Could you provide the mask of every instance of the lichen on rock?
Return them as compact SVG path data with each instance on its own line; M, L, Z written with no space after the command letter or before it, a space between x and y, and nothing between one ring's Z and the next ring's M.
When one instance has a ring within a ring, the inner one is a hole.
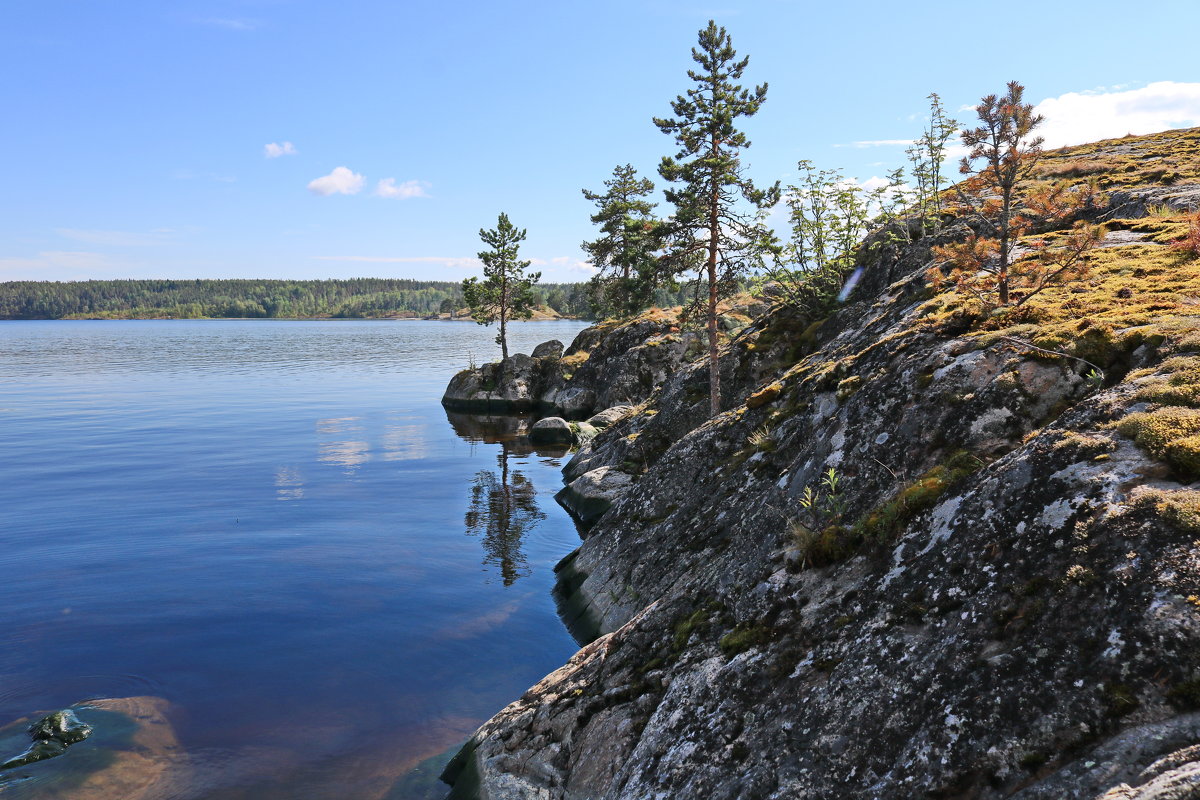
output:
M1200 792L1200 503L1196 498L1200 329L1200 269L1151 239L1174 234L1171 219L1118 224L1149 236L1097 252L1087 285L1051 287L1021 309L983 315L957 294L931 295L924 279L930 242L872 250L862 255L863 278L847 306L819 321L780 306L743 327L720 352L724 412L708 418L706 364L686 362L579 450L563 471L571 489L624 475L578 549L559 566L562 607L592 626L595 641L476 731L449 777L473 775L470 796L567 799L1012 797L1164 800ZM1189 148L1178 189L1200 182L1197 131L1170 137L1138 137L1083 147L1088 163L1133 158L1146 149ZM1123 173L1110 212L1138 213L1136 171ZM1046 178L1074 174L1065 150L1048 159ZM939 241L968 232L956 222L943 229ZM818 493L832 469L838 489Z

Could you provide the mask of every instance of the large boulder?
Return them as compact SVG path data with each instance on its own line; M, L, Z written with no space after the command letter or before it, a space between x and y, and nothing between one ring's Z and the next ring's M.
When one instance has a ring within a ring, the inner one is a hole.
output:
M632 407L628 405L618 405L604 410L590 417L587 422L594 427L603 429L608 427L627 416L631 412Z
M574 434L569 423L560 417L549 417L540 420L531 427L529 436L533 443L570 443L574 441Z
M533 359L541 359L545 358L554 359L560 359L563 353L564 347L563 342L556 340L551 340L540 344L535 347L532 353Z
M452 378L442 399L442 405L451 410L473 413L503 414L528 412L534 409L541 381L539 363L525 354L516 354L505 360L462 371Z
M551 411L569 419L585 419L593 411L596 405L596 392L592 389L581 386L568 385L550 389L544 392L540 400L540 408Z
M622 496L626 493L633 483L633 477L613 467L602 467L586 473L573 481L556 494L556 499L585 525L595 522Z

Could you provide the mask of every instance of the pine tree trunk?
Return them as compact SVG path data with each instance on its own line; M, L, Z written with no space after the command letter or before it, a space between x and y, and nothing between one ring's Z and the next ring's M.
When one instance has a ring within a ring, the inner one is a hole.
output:
M1011 190L1005 190L1003 200L1003 207L1000 228L1000 244L998 278L999 302L1000 306L1007 306L1009 302L1008 264L1009 258L1010 220L1011 198Z
M714 189L709 216L709 238L707 271L709 292L707 321L709 348L710 416L716 416L720 411L721 402L718 357L717 305L718 295L717 266L719 237L720 233L717 200L718 191Z
M508 353L506 333L506 324L509 307L508 287L506 278L501 284L501 303L499 319L500 327L500 339L502 350L502 361L508 361Z

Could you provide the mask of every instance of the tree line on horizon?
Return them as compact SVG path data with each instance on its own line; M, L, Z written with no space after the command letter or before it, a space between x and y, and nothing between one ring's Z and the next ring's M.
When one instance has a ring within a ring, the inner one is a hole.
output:
M461 312L466 306L460 282L378 278L314 280L206 279L183 280L153 279L95 280L65 282L17 281L0 283L0 319L143 318L365 318L420 317ZM591 319L592 311L586 283L539 283L531 289L535 307L548 308L565 317ZM661 289L655 299L662 305L678 305L684 290Z

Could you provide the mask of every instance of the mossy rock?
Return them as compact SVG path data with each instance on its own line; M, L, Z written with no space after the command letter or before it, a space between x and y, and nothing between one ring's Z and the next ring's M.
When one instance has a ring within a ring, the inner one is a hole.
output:
M735 629L721 638L719 645L722 652L727 656L731 657L754 647L759 647L769 643L773 637L772 630L767 626L756 623L740 623Z
M1182 475L1189 478L1200 476L1200 409L1169 406L1150 411L1131 414L1116 423L1117 429L1154 457L1165 461Z
M783 389L783 384L779 382L775 382L748 396L745 405L751 409L755 409L772 402L779 397Z

